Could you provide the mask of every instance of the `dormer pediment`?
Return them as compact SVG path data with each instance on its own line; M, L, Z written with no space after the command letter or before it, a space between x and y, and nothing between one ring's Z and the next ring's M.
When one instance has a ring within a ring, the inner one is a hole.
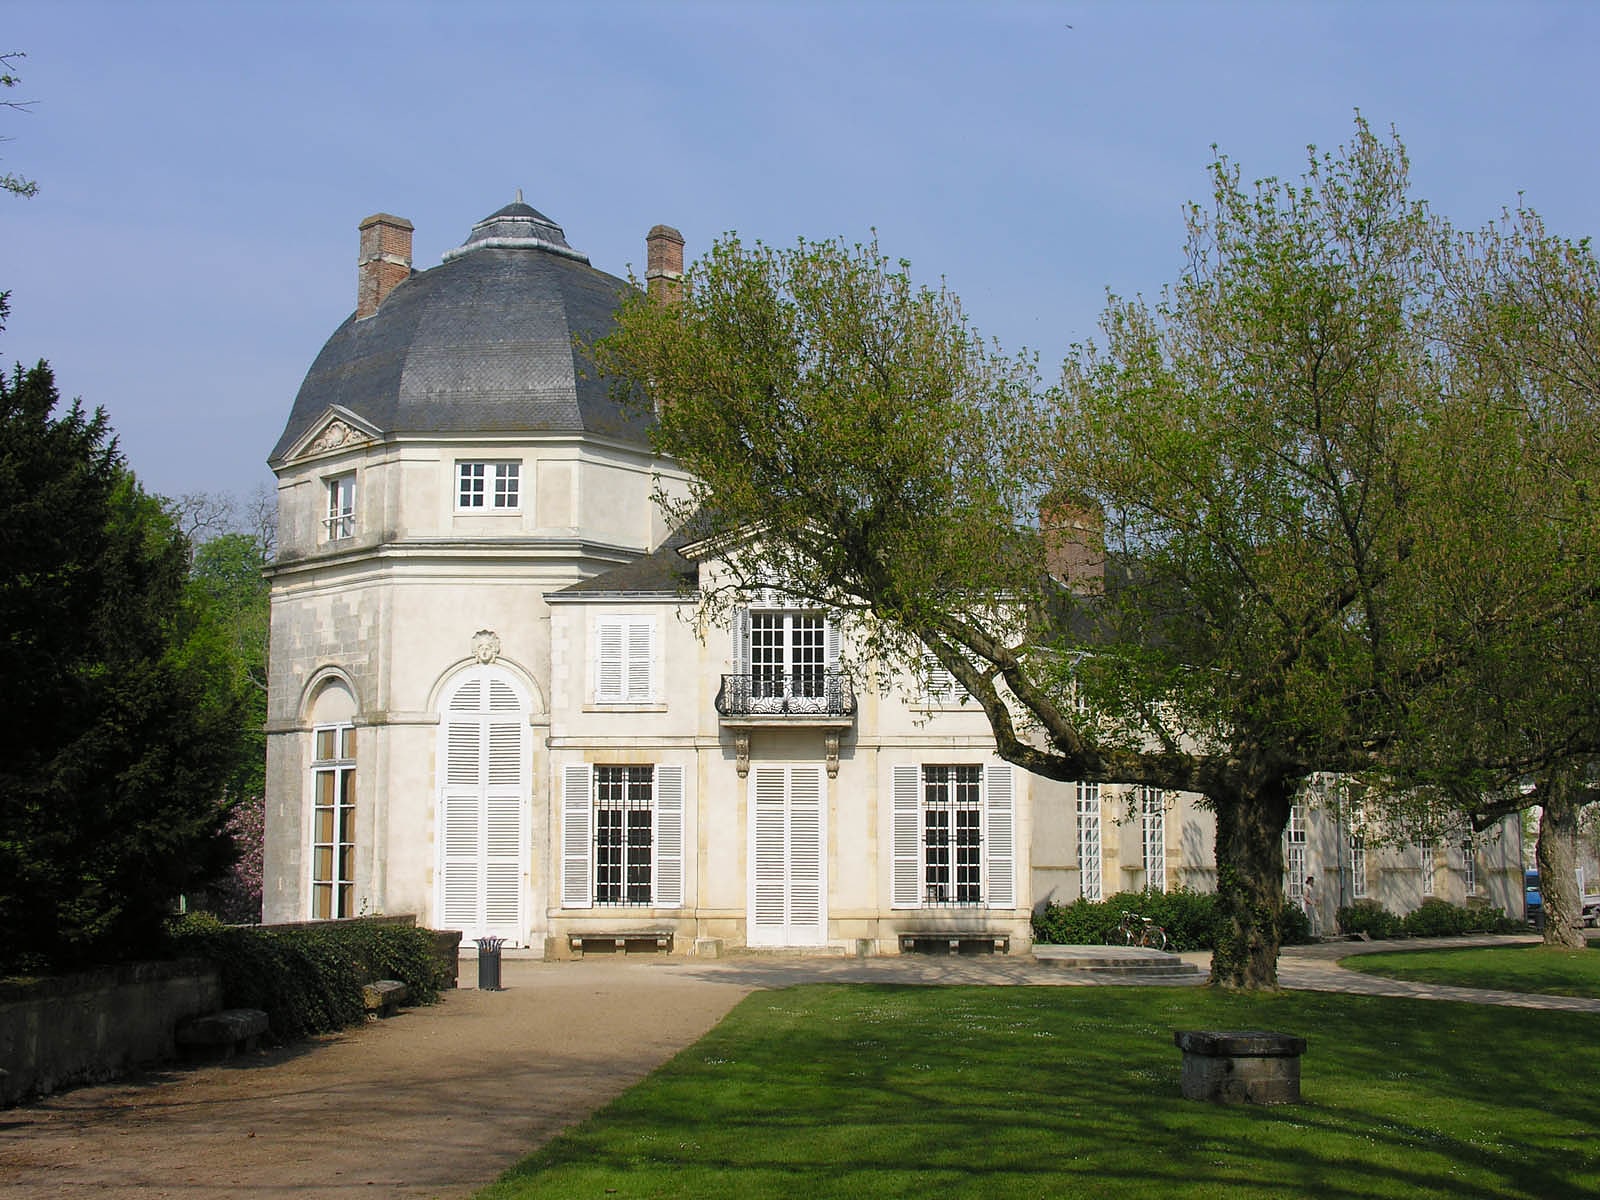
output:
M290 448L283 458L284 463L315 458L346 451L380 439L382 432L379 428L349 409L334 404L324 412Z

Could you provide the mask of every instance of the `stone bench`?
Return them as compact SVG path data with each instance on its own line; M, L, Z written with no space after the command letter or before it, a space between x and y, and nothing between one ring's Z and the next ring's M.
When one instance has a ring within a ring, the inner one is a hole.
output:
M570 950L575 958L580 958L588 951L607 951L615 953L631 953L647 950L670 952L673 946L674 930L653 929L644 930L573 933L568 935Z
M395 980L378 980L364 985L362 990L364 1007L369 1020L391 1016L396 1008L406 1000L407 988L403 982Z
M1280 1033L1257 1031L1175 1031L1174 1042L1182 1052L1181 1094L1187 1099L1225 1103L1283 1104L1300 1102L1301 1058L1307 1045L1305 1038Z
M945 954L951 955L968 954L1004 954L1009 952L1009 935L941 930L919 931L901 931L898 936L901 953Z
M188 1019L177 1025L175 1039L179 1047L195 1053L214 1053L225 1059L231 1057L236 1049L254 1050L259 1038L268 1030L268 1016L263 1010L247 1008L224 1010Z

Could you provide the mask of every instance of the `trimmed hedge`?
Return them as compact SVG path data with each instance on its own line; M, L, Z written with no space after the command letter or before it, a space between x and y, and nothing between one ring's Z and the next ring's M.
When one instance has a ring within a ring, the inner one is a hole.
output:
M1108 934L1117 927L1122 911L1129 910L1147 916L1167 930L1169 951L1181 951L1214 949L1218 916L1216 896L1212 893L1195 892L1180 888L1170 891L1123 892L1097 903L1079 899L1067 905L1051 904L1036 914L1033 921L1034 941L1044 944L1102 944ZM1309 924L1302 910L1286 904L1279 929L1281 944L1298 944L1311 941Z
M1481 933L1512 933L1525 931L1525 927L1506 917L1502 909L1484 904L1455 905L1438 898L1428 898L1416 909L1402 917L1396 916L1371 899L1362 899L1338 910L1336 916L1340 931L1347 934L1365 934L1374 940L1407 936L1425 937L1452 936Z
M280 1042L335 1030L364 1021L363 984L379 979L397 979L406 984L408 1003L434 1003L449 980L434 955L431 931L410 926L352 920L307 927L277 930L223 925L208 915L192 914L172 922L168 942L174 955L202 958L219 966L224 1006L258 1008L267 1011L272 1037Z

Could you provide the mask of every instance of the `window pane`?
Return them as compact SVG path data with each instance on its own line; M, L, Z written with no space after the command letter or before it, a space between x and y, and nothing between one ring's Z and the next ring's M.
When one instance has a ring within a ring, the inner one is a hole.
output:
M332 915L332 887L327 884L318 884L313 887L312 908L313 919L329 919Z
M356 755L356 729L352 726L346 726L341 731L341 740L342 744L341 757L348 759L354 759Z
M329 807L335 803L337 773L330 770L316 772L316 804L320 807Z
M319 807L315 813L313 841L321 843L329 843L333 842L334 820L334 814L332 809Z
M331 846L319 846L314 849L314 879L318 881L330 881L334 878L332 872L333 864L333 850Z
M325 761L332 760L335 756L335 736L337 731L333 729L318 729L315 735L315 747L314 756L317 761Z
M340 811L340 842L352 845L355 840L355 812L353 807L346 805Z

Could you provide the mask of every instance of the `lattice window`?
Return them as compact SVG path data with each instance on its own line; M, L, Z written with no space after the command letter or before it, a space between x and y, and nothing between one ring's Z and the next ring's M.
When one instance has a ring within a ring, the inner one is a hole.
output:
M1306 809L1304 804L1293 804L1291 809L1284 837L1286 888L1288 899L1298 905L1303 905L1305 898L1305 883L1308 870Z
M1099 901L1103 897L1103 866L1101 834L1100 784L1079 782L1077 786L1076 814L1077 822L1077 840L1081 894L1086 900Z
M1435 895L1436 872L1435 868L1434 847L1431 839L1423 838L1418 841L1417 846L1421 876L1421 895L1426 897Z
M648 905L652 903L654 836L654 768L596 766L594 773L595 800L594 901L596 905Z
M1475 845L1471 839L1467 839L1462 844L1464 890L1467 897L1475 897L1478 893L1478 887Z
M978 904L982 901L981 871L982 849L982 767L978 765L935 766L923 766L923 825L924 893L928 906Z
M326 479L327 507L324 524L328 540L339 540L352 537L355 531L356 499L356 477L354 472Z
M312 917L318 919L353 917L356 795L356 731L351 724L316 727L313 739Z
M1138 797L1141 820L1142 862L1147 888L1164 892L1166 877L1165 812L1165 797L1161 789L1142 785L1138 790Z
M498 510L514 510L520 506L520 461L466 461L457 464L457 508L463 510L491 508Z

